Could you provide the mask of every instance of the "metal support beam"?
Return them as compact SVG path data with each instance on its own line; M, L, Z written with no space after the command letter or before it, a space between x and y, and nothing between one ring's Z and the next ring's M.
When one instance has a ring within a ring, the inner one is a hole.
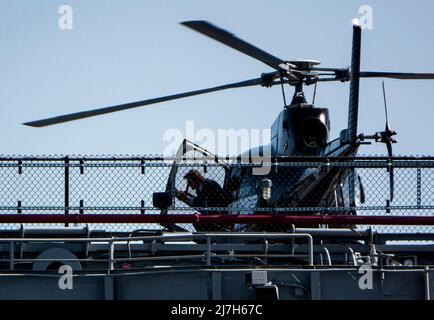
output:
M10 271L13 271L14 269L15 262L14 241L10 241L9 244L9 258L10 268L9 266Z
M109 267L108 271L110 274L110 270L114 270L114 241L111 240L109 243Z
M429 273L430 271L429 266L425 266L424 272L425 290L425 300L431 300L430 295L430 280Z

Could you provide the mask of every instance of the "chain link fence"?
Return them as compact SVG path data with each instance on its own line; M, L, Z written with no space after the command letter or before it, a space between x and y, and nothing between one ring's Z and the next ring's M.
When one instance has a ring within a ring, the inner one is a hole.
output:
M158 157L5 157L0 159L0 214L162 214L184 213L189 214L279 214L312 215L326 214L349 215L431 216L434 208L434 158L401 157L392 159L375 157L343 158L274 158L268 163L245 163L237 159L198 158L170 159ZM179 224L178 226L189 231L224 231L287 231L291 226L274 225L266 226L236 225L232 226ZM139 229L160 230L166 228L158 224L92 224L89 228L111 231L131 231ZM434 228L429 226L373 226L376 230L384 232L432 232ZM153 205L153 195L164 192L171 202L166 211ZM11 224L1 224L0 229L17 229L21 225ZM253 168L267 168L265 175L255 175ZM65 225L46 225L48 227L60 227ZM317 225L299 227L322 227Z

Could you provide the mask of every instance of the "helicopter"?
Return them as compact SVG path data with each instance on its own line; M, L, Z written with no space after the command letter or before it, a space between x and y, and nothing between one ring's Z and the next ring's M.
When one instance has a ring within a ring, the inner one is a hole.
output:
M385 90L383 81L384 104L386 119L385 130L371 134L358 133L359 87L361 78L387 78L409 80L434 80L434 73L414 73L367 71L360 71L362 29L357 20L353 22L353 32L351 62L351 67L337 68L320 67L320 61L303 59L283 60L239 38L233 34L206 21L196 20L181 22L182 25L264 63L274 70L252 79L204 89L74 113L23 123L32 127L44 127L62 123L164 102L229 89L257 86L268 87L281 86L284 100L284 106L271 126L271 142L269 146L272 159L280 159L284 161L285 157L355 157L361 144L369 144L371 140L386 144L389 159L393 158L392 145L397 142L394 137L397 133L391 129L388 118ZM278 173L272 170L265 176L254 176L251 170L237 166L231 166L199 146L189 141L185 140L180 147L176 156L182 158L192 151L196 151L220 164L224 170L224 179L221 183L223 190L231 195L231 202L224 204L230 214L246 214L237 208L251 207L253 214L258 208L317 207L326 207L330 206L355 208L358 200L363 203L365 197L361 180L354 170L349 168L317 169L308 169L280 168ZM316 86L323 82L349 82L348 124L340 133L338 138L329 140L330 124L329 109L322 107L315 107L313 98L312 104L307 102L303 90L304 86ZM173 205L173 196L177 186L178 167L176 160L169 175L165 192L154 193L154 206L160 209L162 214L167 214L167 209ZM394 175L392 166L389 170L390 190L389 203L394 200ZM287 104L284 88L285 84L295 88L291 103ZM249 158L254 155L263 153L265 146L246 151L241 157ZM336 214L357 214L354 209ZM263 193L272 188L273 192L265 199ZM237 226L239 231L247 226ZM291 178L281 179L282 176Z

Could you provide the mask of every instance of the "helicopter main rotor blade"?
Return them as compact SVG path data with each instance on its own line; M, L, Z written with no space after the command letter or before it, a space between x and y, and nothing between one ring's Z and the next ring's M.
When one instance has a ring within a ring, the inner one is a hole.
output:
M186 21L181 23L181 24L194 30L215 40L224 44L249 56L261 61L271 67L279 71L283 69L286 70L291 65L284 61L238 38L231 33L214 25L213 25L206 21L202 21Z
M24 125L34 127L43 127L76 120L105 114L134 108L183 98L228 89L246 87L264 84L263 78L256 78L253 79L235 83L199 90L161 97L119 105L74 113L54 117L30 122L24 123Z
M434 73L411 73L389 72L360 72L360 77L369 78L375 78L379 77L388 78L400 79L409 80L427 80L431 79L434 80Z
M361 71L359 75L360 78L389 78L405 80L434 80L434 73L412 73L390 72L371 72ZM316 68L312 71L333 71L339 73L335 77L331 78L320 78L315 81L319 82L338 81L345 82L350 80L350 77L347 75L351 75L351 72L345 74L346 69L342 69L322 68L325 70L320 70L321 68ZM326 76L329 74L318 74L321 75Z

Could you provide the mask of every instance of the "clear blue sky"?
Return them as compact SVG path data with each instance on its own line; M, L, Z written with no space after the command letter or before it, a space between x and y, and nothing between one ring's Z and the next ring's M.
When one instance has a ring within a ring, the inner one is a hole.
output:
M222 1L74 0L1 0L0 8L0 153L29 155L50 154L161 154L167 143L162 140L164 131L171 128L184 129L186 120L194 120L197 128L263 129L269 127L283 106L279 88L249 88L210 94L41 129L25 127L20 123L46 117L207 87L252 78L270 70L267 66L179 25L184 20L208 20L285 60L301 57L321 60L323 66L344 67L350 65L351 35L351 21L361 5L368 4L373 8L374 28L363 32L362 69L410 72L434 72L434 2L429 0L407 1L341 1L257 1ZM386 80L391 125L399 134L395 154L433 154L434 140L434 81L410 81ZM380 79L362 79L359 132L371 133L384 129L384 115ZM336 137L347 121L348 84L334 83L318 87L316 105L330 108L332 123L332 138ZM73 7L74 30L58 29L58 9L64 3ZM384 153L385 145L362 148L361 153L368 154ZM310 100L312 91L309 87L306 93Z

